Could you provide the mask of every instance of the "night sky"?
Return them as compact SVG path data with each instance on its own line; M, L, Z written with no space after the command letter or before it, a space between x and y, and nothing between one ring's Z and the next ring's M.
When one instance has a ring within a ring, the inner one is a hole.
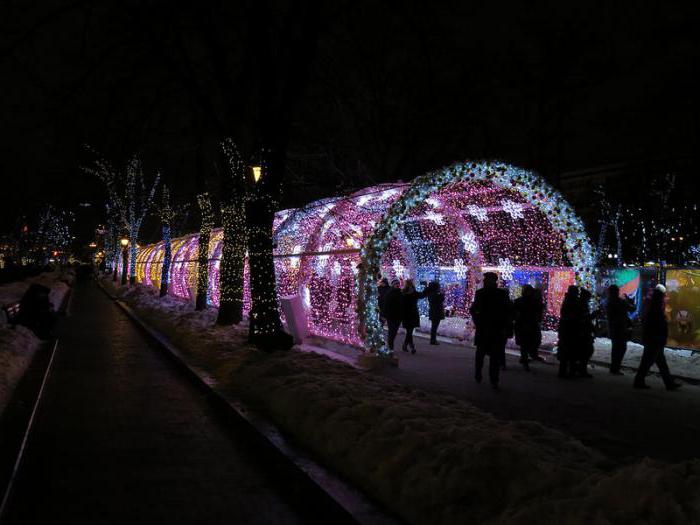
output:
M317 16L318 42L306 83L292 114L285 207L377 182L411 178L454 161L470 158L496 158L536 170L556 184L560 173L616 162L643 162L656 159L696 159L700 137L700 31L700 7L697 3L639 2L442 2L438 3L372 2L363 0L323 4ZM252 34L243 17L243 2L195 2L188 6L165 1L121 2L59 1L32 2L5 0L0 8L0 121L1 231L13 230L20 216L33 217L44 203L78 209L81 236L92 229L105 200L101 184L81 173L79 166L91 160L82 147L87 142L117 165L136 152L142 153L148 174L160 170L178 201L191 200L198 182L198 146L212 125L194 99L186 78L193 77L212 104L212 113L225 111L227 97L238 98L233 106L246 121L257 101L238 87L262 78L244 49ZM286 2L271 2L271 25L284 18ZM231 90L221 89L221 67L231 79ZM92 208L78 208L80 202L92 203Z

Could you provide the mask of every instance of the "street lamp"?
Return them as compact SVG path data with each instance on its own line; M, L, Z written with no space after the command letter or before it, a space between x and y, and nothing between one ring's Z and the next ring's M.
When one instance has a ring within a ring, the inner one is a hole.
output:
M262 174L262 170L260 165L253 165L251 167L253 175L254 182L257 183L260 179Z
M122 267L121 284L122 286L127 284L127 277L128 255L128 246L129 242L128 238L123 238L119 241L122 247Z

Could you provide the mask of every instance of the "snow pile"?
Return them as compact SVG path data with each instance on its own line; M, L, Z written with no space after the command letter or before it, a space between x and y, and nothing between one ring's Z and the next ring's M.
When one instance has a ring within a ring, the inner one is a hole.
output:
M32 283L40 284L50 289L49 300L56 311L60 308L72 284L74 283L75 277L73 273L69 271L56 271L41 274L41 275L21 281L0 285L0 305L5 305L20 302L26 291Z
M34 334L24 326L10 327L3 315L0 321L0 412L1 414L17 384L30 364L35 353L42 343ZM4 305L19 302L31 283L38 283L50 288L49 300L56 311L61 307L70 289L70 285L74 282L74 275L70 273L57 271L47 273L19 282L10 283L0 286L0 305Z
M215 324L219 309L211 308L196 312L191 301L170 295L159 298L159 291L152 287L139 284L132 286L116 287L107 278L101 282L112 294L138 309L140 316L164 333L179 347L199 350L195 356L201 364L215 362L225 354L246 344L248 333L247 321L235 326L219 326ZM206 341L206 347L202 345L202 341Z
M22 326L13 328L8 325L0 325L0 414L2 413L17 384L28 367L41 342L30 330Z
M700 352L671 348L665 348L665 354L672 373L683 377L700 380ZM471 344L473 339L473 332L464 319L453 317L442 320L438 330L438 335L452 339L455 343L460 342ZM594 346L595 350L591 360L610 364L611 342L609 338L596 338ZM643 351L643 345L632 342L628 342L626 355L623 361L623 366L638 369ZM540 351L555 352L558 337L556 331L543 331ZM419 330L426 333L430 333L430 320L426 317L421 317L421 325ZM513 337L507 341L506 347L511 350L520 351Z
M186 354L196 356L222 354L221 358L209 360L209 370L217 379L219 388L229 391L270 416L283 429L328 464L410 523L535 523L544 520L551 523L687 523L700 521L700 460L671 465L647 460L620 468L571 437L533 422L503 422L461 400L435 393L427 393L354 368L313 353L296 352L264 354L242 344L223 353L220 338L225 337L230 344L243 339L241 329L204 327L206 318L213 322L214 312L194 313L189 303L175 304L137 287L122 295L140 314L156 322Z

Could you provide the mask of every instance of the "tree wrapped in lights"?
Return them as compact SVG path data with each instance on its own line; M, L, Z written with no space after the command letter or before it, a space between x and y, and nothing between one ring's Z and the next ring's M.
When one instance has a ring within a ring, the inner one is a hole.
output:
M198 264L196 284L196 310L203 310L207 307L209 291L209 280L208 263L209 245L211 236L211 232L214 225L214 216L210 196L207 191L197 195L197 201L201 215L200 233L198 243Z
M129 258L132 264L125 260L122 264L129 267L129 282L134 285L136 278L136 262L138 250L138 239L141 226L151 206L161 175L157 174L149 191L146 190L146 184L141 161L138 155L134 155L122 170L116 170L105 160L98 155L93 166L83 167L83 171L99 178L105 183L112 206L116 211L129 237Z
M116 272L120 249L118 245L119 224L119 220L115 210L109 202L105 206L106 218L107 226L104 240L105 258L105 264L107 272Z
M221 212L223 227L223 241L219 278L219 310L216 324L225 325L237 324L242 320L243 312L244 265L247 241L245 209L246 181L246 168L235 142L228 138L220 144L227 161L228 169L223 177L223 188L224 196L221 208Z
M161 271L160 288L159 297L167 296L170 274L170 268L172 256L171 243L171 224L174 214L170 201L170 194L167 186L163 184L162 193L162 200L159 212L161 222L162 234L162 240L164 248L164 253Z
M275 268L273 257L273 225L275 212L279 207L281 196L281 180L270 177L270 162L283 164L283 160L266 148L262 148L260 175L252 190L247 208L248 240L248 249L250 272L250 290L252 302L250 316L250 340L267 350L275 350L281 330L281 325L278 304ZM279 174L283 173L283 166L278 166L272 170Z
M40 254L40 258L46 259L51 256L58 259L65 260L67 251L73 241L72 226L74 222L74 216L73 212L57 209L51 205L47 205L40 214L35 241L36 251Z

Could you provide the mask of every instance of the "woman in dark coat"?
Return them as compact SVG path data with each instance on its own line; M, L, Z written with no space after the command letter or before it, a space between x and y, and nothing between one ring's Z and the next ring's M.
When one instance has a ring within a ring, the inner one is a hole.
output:
M428 295L427 295L429 306L429 318L431 322L430 343L432 345L439 345L436 338L439 325L441 320L445 318L445 314L444 303L445 297L441 290L440 285L438 281L431 281L428 286Z
M406 331L405 338L402 347L402 351L408 351L409 346L411 349L411 353L415 354L416 350L413 340L413 330L420 325L420 318L417 303L419 299L425 298L428 293L427 288L420 292L416 291L415 287L411 279L407 279L402 290L402 323Z
M591 291L581 288L579 298L579 311L580 333L577 343L574 359L575 362L571 372L582 377L593 377L588 371L588 363L594 352L595 330L594 320L598 312L591 312L590 307L590 303L592 296Z
M634 381L634 388L646 389L650 387L644 382L652 364L656 364L662 377L667 390L674 390L682 385L674 381L671 375L665 358L664 351L668 335L668 328L665 313L665 291L661 288L657 287L652 293L650 300L646 303L642 318L642 340L644 347L642 359Z
M577 286L571 285L568 289L561 306L560 316L558 330L558 336L557 357L560 362L558 376L561 378L570 378L571 368L576 351L577 339L580 333L580 322L579 291Z
M541 328L541 322L543 317L544 307L541 296L537 292L530 284L523 286L521 297L515 300L514 304L515 316L514 330L516 344L520 345L521 357L520 362L526 370L529 370L529 359L539 360L538 351L542 339Z

